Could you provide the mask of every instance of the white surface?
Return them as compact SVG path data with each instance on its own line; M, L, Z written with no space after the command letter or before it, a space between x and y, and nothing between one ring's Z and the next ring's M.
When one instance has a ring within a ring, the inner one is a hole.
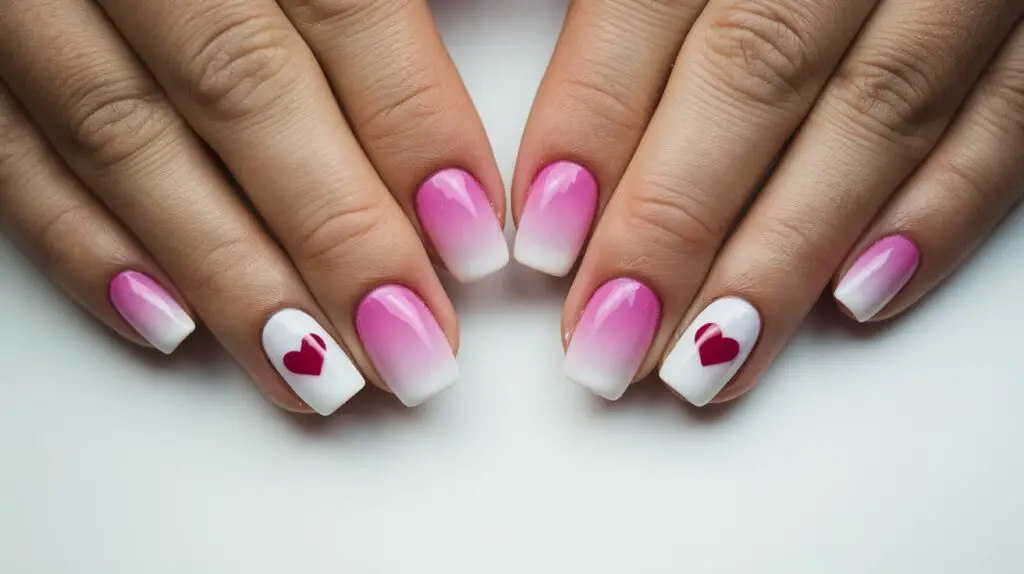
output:
M379 574L844 573L1018 573L1024 571L1019 539L1024 529L1024 363L1022 359L1024 214L1019 210L970 264L922 307L886 329L857 328L823 304L755 393L729 409L697 414L656 384L633 390L611 407L562 379L558 313L568 284L515 266L478 284L450 289L462 317L461 383L420 410L408 411L392 398L367 391L328 420L293 419L267 403L207 335L199 334L170 359L123 345L76 309L4 243L0 246L0 571L6 574L319 573ZM542 0L436 2L445 35L484 118L507 180L511 175L522 126L560 25L564 2Z

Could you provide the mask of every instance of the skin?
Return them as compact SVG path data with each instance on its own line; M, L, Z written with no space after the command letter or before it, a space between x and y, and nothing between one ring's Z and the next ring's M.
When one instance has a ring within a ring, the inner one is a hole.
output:
M415 214L415 190L431 173L460 166L479 178L500 218L506 211L501 179L479 119L422 0L147 0L34 0L0 8L0 225L24 246L71 296L126 339L145 344L110 306L106 288L119 271L132 268L156 279L214 334L272 400L290 411L309 412L268 364L259 343L259 330L274 310L294 306L312 314L347 351L369 380L383 387L353 328L353 310L370 288L400 282L422 296L456 349L458 320L432 266L437 260ZM579 0L574 2L527 126L513 183L511 212L518 221L533 176L552 160L572 159L591 169L600 184L598 218L563 313L566 341L591 294L607 279L624 275L645 280L662 298L662 322L636 380L652 372L690 320L713 299L734 294L755 303L765 327L754 353L717 401L731 400L754 386L815 301L876 238L901 232L913 237L924 257L914 279L874 320L890 318L915 304L963 261L1020 197L1024 184L1024 34L1019 27L1024 5L1012 0ZM777 159L778 165L755 200L754 191Z
M534 174L554 159L571 159L593 171L600 185L599 215L562 314L566 343L593 292L608 279L625 276L641 280L661 296L661 324L635 380L652 373L693 318L712 301L729 295L745 299L761 312L763 328L752 355L715 401L730 401L751 389L783 348L813 304L875 239L899 232L911 238L922 251L922 263L910 284L873 320L885 320L909 308L951 273L1020 199L1024 183L1024 31L1020 28L1024 4L1007 0L684 0L673 2L608 0L572 2L559 44L536 100L524 138L512 192L513 215L519 221Z
M368 379L382 386L352 324L358 301L373 287L386 283L404 284L423 297L455 349L458 343L457 317L434 271L412 205L416 188L429 174L452 165L467 168L483 183L498 214L505 212L501 180L480 121L434 26L425 2L303 2L296 0L162 0L141 3L124 0L37 0L0 6L0 74L4 87L0 122L17 128L2 135L0 202L6 228L42 257L40 261L76 299L119 333L138 341L106 301L106 286L117 271L128 268L146 271L180 296L274 402L291 411L309 412L267 362L258 340L261 327L275 310L292 306L312 314L348 352Z

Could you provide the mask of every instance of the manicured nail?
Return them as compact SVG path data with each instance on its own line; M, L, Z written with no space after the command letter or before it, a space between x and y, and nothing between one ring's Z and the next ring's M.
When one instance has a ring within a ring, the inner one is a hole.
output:
M616 400L622 396L634 378L651 345L660 317L660 301L649 287L633 279L619 278L605 283L593 295L572 335L565 361L565 376L607 400Z
M419 189L416 200L417 211L424 229L447 268L459 282L470 282L487 276L505 267L509 261L509 250L498 218L479 182L470 174L460 169L453 168L439 171L427 180Z
M514 256L517 261L526 266L551 275L561 277L570 271L578 256L593 222L598 200L598 187L596 179L586 168L568 161L559 161L542 170L531 185L520 221L514 248Z
M285 309L274 314L265 325L262 334L262 343L267 357L281 376L299 397L319 414L325 416L332 414L365 386L365 381L351 360L317 321L304 312L293 309Z
M157 349L166 354L171 354L196 328L194 321L182 307L168 292L149 276L133 271L126 271L117 275L110 284L109 295L111 303L121 316L144 338Z
M420 297L406 287L395 285L386 285L377 288L364 298L356 311L356 327L364 347L380 376L406 407L419 405L456 382L459 376L458 366L448 340L434 317Z
M665 360L659 372L659 377L667 384L687 400L698 407L704 406L713 400L729 382L748 358L760 335L762 320L756 308L745 300L734 297L726 297L713 302L700 314L683 334Z
M833 295L859 322L865 322L873 317L884 308L906 285L916 272L920 258L919 249L912 241L902 235L893 235L880 240L862 254L841 280Z

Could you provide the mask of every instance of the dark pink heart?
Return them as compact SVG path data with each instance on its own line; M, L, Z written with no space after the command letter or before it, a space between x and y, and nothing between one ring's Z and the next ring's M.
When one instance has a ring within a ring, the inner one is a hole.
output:
M285 354L283 361L286 368L294 374L310 376L319 376L322 372L326 351L326 345L323 339L315 334L310 334L302 339L300 350Z
M740 347L738 341L724 336L720 327L713 323L708 323L698 329L695 336L695 342L698 348L702 366L707 367L731 362L739 355Z

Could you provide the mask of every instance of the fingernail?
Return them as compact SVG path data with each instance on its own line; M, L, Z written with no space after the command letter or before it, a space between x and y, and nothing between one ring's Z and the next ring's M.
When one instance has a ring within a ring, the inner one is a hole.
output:
M363 299L356 312L356 327L365 349L379 374L403 404L410 407L418 405L455 383L459 376L458 366L449 342L434 317L420 297L406 287L395 285L386 285L377 288Z
M598 200L598 187L596 179L586 168L568 161L559 161L542 170L531 185L515 239L514 256L517 261L526 266L551 275L561 277L570 271L578 256L593 222Z
M439 171L427 180L418 190L416 202L417 212L424 229L447 268L458 281L467 282L478 280L505 267L509 260L509 250L498 218L479 182L470 174L460 169L453 168Z
M365 386L365 381L351 360L329 334L309 315L296 309L286 309L278 312L269 319L262 332L262 343L267 357L284 380L301 399L320 415L328 416L349 400Z
M872 318L886 306L906 285L916 272L920 258L919 249L912 241L902 235L893 235L880 240L862 254L841 280L833 295L859 322L864 322Z
M660 302L654 292L644 284L629 278L619 278L606 283L597 290L588 303L571 339L565 361L565 376L607 400L616 400L622 396L634 378L651 345L660 316Z
M133 271L123 271L112 280L109 290L110 301L119 314L144 338L154 347L165 354L170 354L194 331L196 326L193 320L177 301L162 287L149 276Z
M735 375L748 358L760 335L762 320L756 308L745 300L734 297L726 297L713 302L701 312L680 338L663 363L659 373L661 379L689 402L699 407L704 406L713 400Z

